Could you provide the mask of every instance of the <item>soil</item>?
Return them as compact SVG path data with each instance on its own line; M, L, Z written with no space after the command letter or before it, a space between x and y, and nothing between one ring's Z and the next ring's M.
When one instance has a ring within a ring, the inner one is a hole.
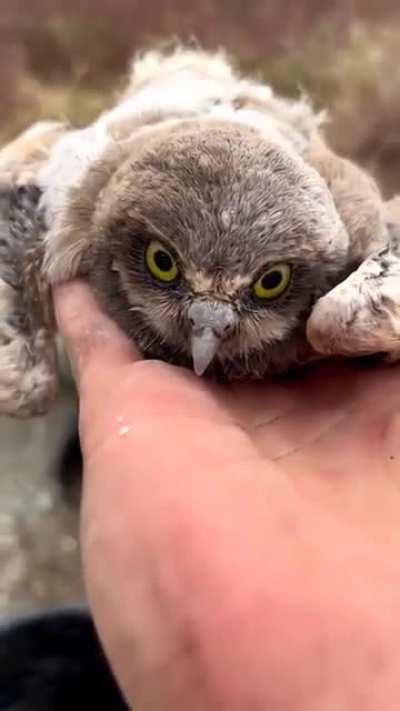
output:
M75 403L71 393L64 391L49 415L29 421L20 421L0 416L0 619L46 608L82 601L83 596L78 539L78 508L65 502L57 476L57 470L60 453L73 424Z

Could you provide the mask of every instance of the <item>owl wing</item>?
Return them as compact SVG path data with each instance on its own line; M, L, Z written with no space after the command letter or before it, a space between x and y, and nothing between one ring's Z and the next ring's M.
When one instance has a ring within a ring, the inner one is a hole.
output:
M337 210L346 228L350 238L350 251L349 260L353 262L360 262L367 256L387 243L387 210L378 187L376 183L368 173L354 163L335 154L326 144L321 135L316 133L312 139L305 158L319 173L323 177L329 188Z
M326 356L338 355L357 356L375 353L385 353L390 360L397 360L400 356L400 196L387 203L384 202L377 186L371 176L350 161L339 157L327 147L320 136L316 136L311 146L307 159L325 179L330 189L337 209L347 229L350 239L349 267L353 264L360 265L345 280L316 302L307 325L307 335L310 343L317 352Z

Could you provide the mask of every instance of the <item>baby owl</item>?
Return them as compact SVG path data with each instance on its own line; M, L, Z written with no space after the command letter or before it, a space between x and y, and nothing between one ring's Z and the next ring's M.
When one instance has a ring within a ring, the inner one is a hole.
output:
M231 379L261 378L270 373L280 373L316 357L384 352L393 360L399 351L400 260L396 201L384 203L373 180L353 164L335 155L325 143L321 130L322 116L314 112L306 100L291 101L277 96L269 86L239 76L222 53L212 54L198 50L179 48L168 54L152 51L134 60L128 88L116 105L88 127L77 131L56 123L38 123L0 151L0 411L22 417L46 412L54 396L57 381L51 285L80 275L89 281L101 305L147 356L194 368L196 373Z

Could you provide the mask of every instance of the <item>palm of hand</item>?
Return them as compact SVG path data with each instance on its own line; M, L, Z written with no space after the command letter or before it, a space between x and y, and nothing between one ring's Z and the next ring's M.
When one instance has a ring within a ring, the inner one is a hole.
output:
M352 709L398 709L400 694L398 650L400 642L400 565L396 549L400 541L399 428L400 394L397 389L398 368L358 369L355 364L321 365L295 379L260 385L212 386L179 369L152 362L132 364L122 345L119 365L106 337L102 348L81 359L82 428L87 470L83 536L90 595L107 648L112 652L119 677L129 694L132 687L143 708L208 708L292 710ZM113 477L101 475L107 464L113 463ZM208 681L199 692L199 673Z
M398 368L366 367L348 362L339 364L324 364L311 370L302 372L296 380L266 385L262 389L251 386L232 394L232 408L238 408L240 418L261 456L275 462L302 496L316 501L336 518L337 524L353 528L377 541L387 541L388 534L395 536L400 512L400 394L397 387ZM239 406L234 402L238 394Z

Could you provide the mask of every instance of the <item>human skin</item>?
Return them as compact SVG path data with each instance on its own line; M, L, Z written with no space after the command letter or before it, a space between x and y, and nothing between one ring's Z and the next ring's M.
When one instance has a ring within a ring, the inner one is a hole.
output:
M107 654L126 695L138 711L398 711L400 705L400 373L398 367L362 367L352 362L319 365L292 378L263 384L216 386L184 370L160 362L140 361L127 340L99 310L86 286L78 283L58 287L55 295L58 320L70 353L80 392L80 427L84 457L84 479L81 535L85 577L89 601Z

